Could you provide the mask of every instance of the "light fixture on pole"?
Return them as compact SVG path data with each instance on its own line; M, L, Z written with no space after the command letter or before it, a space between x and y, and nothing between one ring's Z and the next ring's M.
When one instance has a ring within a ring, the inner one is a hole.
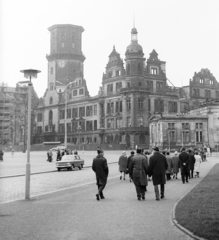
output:
M80 141L81 143L80 134L82 129L80 125L77 127L77 131L79 134L79 152L80 150Z
M26 171L26 175L25 194L25 199L30 199L30 146L31 128L31 108L32 90L32 84L31 79L33 78L37 78L37 74L41 72L42 71L32 69L29 69L25 70L21 70L20 72L24 73L24 77L27 78L29 78L29 81L22 81L18 83L28 83L28 127L27 146L27 156Z
M76 81L71 82L66 85L63 85L64 84L58 81L55 81L58 83L62 85L57 86L56 85L56 89L57 93L65 93L65 138L64 142L65 146L65 149L67 149L67 90L70 85L75 83Z

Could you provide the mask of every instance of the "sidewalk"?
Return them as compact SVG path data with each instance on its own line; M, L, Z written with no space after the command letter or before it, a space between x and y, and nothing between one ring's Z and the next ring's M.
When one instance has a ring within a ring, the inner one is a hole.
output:
M146 239L155 240L184 240L193 239L176 228L172 221L172 213L175 203L191 190L195 185L201 181L214 164L219 162L216 157L212 157L206 162L202 163L200 173L200 178L191 179L189 184L182 184L181 179L168 181L165 188L165 199L160 201L155 201L153 186L150 181L146 197L146 201L137 201L134 185L127 180L120 181L117 175L113 177L109 180L104 192L106 200L96 201L95 196L97 190L94 182L85 184L83 186L70 188L66 190L61 191L36 197L29 201L24 200L0 205L0 215L2 220L0 227L0 239L9 240L17 239L28 240L34 239L61 240L78 240L82 239L113 240L121 239L136 240Z

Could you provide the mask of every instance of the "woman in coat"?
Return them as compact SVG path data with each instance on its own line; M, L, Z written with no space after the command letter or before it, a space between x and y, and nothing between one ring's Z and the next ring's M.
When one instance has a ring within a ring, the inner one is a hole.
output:
M175 150L174 155L172 158L173 166L173 178L179 179L177 177L177 175L179 172L179 161L178 152L176 151Z
M195 177L199 177L200 165L202 161L201 157L198 153L197 151L195 154L195 161L196 159L194 167L195 174Z
M147 176L148 172L148 162L147 157L141 154L141 149L137 149L136 152L137 152L136 155L133 156L130 168L130 174L133 181L135 185L137 194L137 199L140 200L145 200L145 197L146 187L148 184Z
M173 169L172 157L170 157L170 154L167 150L166 154L166 158L168 166L167 171L166 169L166 174L167 180L170 180L171 178L172 169Z
M2 150L0 150L0 161L3 161L3 156L4 154Z
M120 180L122 179L122 175L123 175L123 179L125 180L125 176L127 167L128 159L126 155L126 153L124 150L122 154L120 157L118 162L119 168L120 174L121 172Z

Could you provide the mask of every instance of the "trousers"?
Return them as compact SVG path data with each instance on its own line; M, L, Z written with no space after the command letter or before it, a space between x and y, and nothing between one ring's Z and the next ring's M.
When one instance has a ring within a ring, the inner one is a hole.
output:
M143 196L144 198L146 190L146 186L145 185L141 186L143 185L135 185L136 189L137 197L142 197Z
M154 184L155 196L155 197L159 199L160 197L159 190L159 186L158 188L159 185L155 185ZM162 197L164 197L164 184L160 184L160 190L161 196Z

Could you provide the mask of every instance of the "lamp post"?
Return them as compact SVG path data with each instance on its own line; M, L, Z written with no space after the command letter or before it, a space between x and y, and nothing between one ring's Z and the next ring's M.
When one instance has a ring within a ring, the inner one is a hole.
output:
M32 69L29 69L25 70L21 70L20 72L24 73L24 77L27 78L29 78L29 81L23 81L19 83L28 83L28 128L27 147L27 156L26 171L26 175L25 194L25 199L30 199L30 146L31 128L31 107L32 89L32 84L31 79L33 78L37 78L37 74L41 72L42 71Z
M80 134L82 129L80 125L77 127L77 131L79 134L79 152L80 150Z
M55 81L61 84L61 86L56 87L57 94L58 93L65 93L65 135L64 139L65 149L67 149L67 88L72 84L76 82L76 81L71 82L66 85L62 85L64 84L58 81Z

